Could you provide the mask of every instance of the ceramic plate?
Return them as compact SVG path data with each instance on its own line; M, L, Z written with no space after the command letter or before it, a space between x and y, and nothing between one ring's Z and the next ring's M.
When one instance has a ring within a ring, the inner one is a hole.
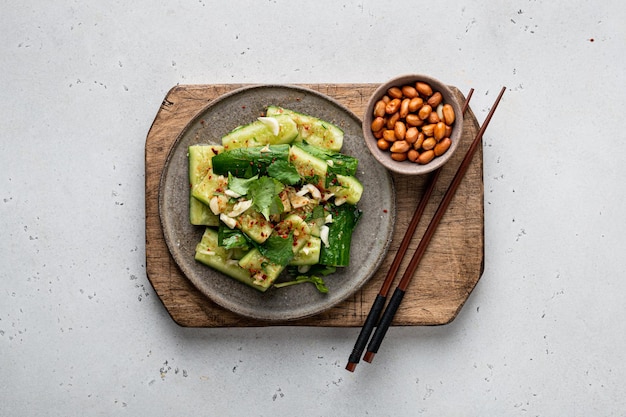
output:
M261 85L238 89L213 101L189 122L171 148L160 180L159 199L159 213L166 243L174 260L188 279L203 293L218 305L246 317L269 321L293 320L314 315L334 306L352 295L367 282L379 267L387 252L392 236L395 217L395 192L390 174L372 158L363 142L361 122L353 113L334 100L315 91L299 87L279 85ZM194 260L195 246L200 240L205 228L189 224L189 211L188 146L198 144L219 144L222 136L236 127L256 120L269 105L277 105L318 117L336 124L344 130L344 143L342 152L357 157L360 162L356 177L364 184L364 193L358 205L363 214L353 235L351 250L350 265L324 278L330 293L320 294L312 284L301 284L278 289L272 287L263 294Z

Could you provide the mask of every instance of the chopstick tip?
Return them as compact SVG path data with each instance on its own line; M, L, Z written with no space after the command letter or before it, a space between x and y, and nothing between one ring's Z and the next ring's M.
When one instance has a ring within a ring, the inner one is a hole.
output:
M363 360L369 363L371 363L372 362L375 355L375 353L370 351L367 351L363 358Z
M346 368L344 368L350 372L354 372L355 369L357 365L357 363L353 362L349 362L346 366Z

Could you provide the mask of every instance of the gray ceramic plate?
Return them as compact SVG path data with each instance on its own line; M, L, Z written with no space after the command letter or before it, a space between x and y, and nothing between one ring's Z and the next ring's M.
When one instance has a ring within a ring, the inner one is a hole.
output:
M203 293L218 305L246 317L269 321L292 320L314 315L334 306L352 295L375 273L385 256L392 237L395 214L395 192L390 174L372 158L363 142L361 122L353 113L332 99L312 90L284 85L261 85L236 90L213 101L188 124L172 146L161 177L159 193L159 212L165 239L174 260L188 279ZM187 149L190 145L208 143L219 144L221 136L238 126L254 121L270 105L278 105L315 116L334 123L344 130L344 145L342 151L359 159L358 177L364 186L364 193L358 205L363 214L353 235L350 265L324 278L330 293L320 294L312 284L302 284L279 289L271 288L264 294L194 261L195 246L200 241L204 228L189 224L189 190Z

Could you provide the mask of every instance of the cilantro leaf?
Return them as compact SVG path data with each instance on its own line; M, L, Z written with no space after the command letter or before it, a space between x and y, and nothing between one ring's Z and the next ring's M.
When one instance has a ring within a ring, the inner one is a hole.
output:
M269 177L264 177L259 178L251 183L248 188L247 195L252 199L254 208L263 215L268 221L271 214L280 214L285 210L279 195L285 186L282 183Z
M317 290L321 293L328 293L328 288L327 288L323 279L314 275L310 276L304 275L299 275L293 280L274 284L274 287L279 288L308 282L314 284Z
M258 246L258 248L262 255L269 259L272 262L283 266L288 264L294 256L293 249L293 242L294 244L293 234L290 234L285 238L273 233L263 244Z
M238 229L231 229L220 222L218 230L218 245L227 249L239 248L246 249L250 247L250 241L243 232Z
M258 179L258 174L250 178L246 179L235 177L229 172L228 179L228 188L233 191L242 196L247 194L250 187L252 183Z
M294 166L290 164L287 160L277 160L267 167L267 172L269 176L274 178L284 184L289 185L293 185L298 183L301 179L298 172Z

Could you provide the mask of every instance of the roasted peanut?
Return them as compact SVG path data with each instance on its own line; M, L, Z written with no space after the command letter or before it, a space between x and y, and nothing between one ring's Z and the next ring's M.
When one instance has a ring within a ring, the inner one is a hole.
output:
M377 144L378 148L384 151L388 150L390 147L390 143L387 141L383 139L379 139L377 142Z
M432 107L430 105L426 104L419 109L418 114L419 118L423 120L426 120L432 111Z
M439 141L445 137L446 129L446 124L442 122L440 122L435 125L433 135L436 140Z
M446 131L444 137L450 137L452 132L452 127L448 125L446 125Z
M418 150L421 148L426 137L425 136L422 132L419 132L418 135L416 142L414 144L414 149Z
M385 121L383 117L378 116L372 121L371 126L371 130L374 132L376 132L382 129L385 125Z
M417 91L414 87L409 85L404 85L401 90L403 95L406 97L411 99L416 97L418 96L418 92Z
M455 113L453 107L449 104L444 104L443 108L442 109L443 114L445 123L449 125L453 124L455 120Z
M386 106L385 110L387 114L391 114L396 113L399 109L401 103L400 99L396 98L394 98L387 103Z
M405 139L406 131L406 127L404 123L400 121L397 121L394 126L394 130L395 134L397 140L403 140Z
M407 153L391 153L391 158L396 161L401 162L406 160L407 158Z
M434 92L427 101L428 104L433 108L435 108L442 102L443 98L442 94L439 92Z
M390 151L393 153L405 153L409 151L410 147L409 143L403 140L401 140L394 142L391 146Z
M410 99L408 98L404 98L401 103L399 112L400 118L406 118L406 117L409 113L409 109Z
M415 88L420 94L424 96L429 97L433 94L433 91L431 87L428 83L422 82L416 82Z
M434 159L435 155L433 150L429 150L420 154L417 159L416 162L420 164L426 164L430 162Z
M424 123L422 119L420 119L418 115L412 113L407 115L405 119L407 124L411 126L420 126Z
M439 142L437 144L434 148L433 151L434 149L435 156L440 156L444 154L450 147L451 145L451 139L446 137Z
M372 133L376 139L379 139L383 137L384 129L382 129L380 130Z
M434 133L435 124L426 124L428 125L423 125L421 128L422 131L426 137L431 137L435 134Z
M415 112L420 108L422 107L423 103L424 103L422 98L418 97L414 97L413 99L412 97L409 103L409 111L411 112Z
M399 99L403 96L403 92L402 91L399 87L392 87L388 89L387 94L393 99Z
M407 157L411 162L415 162L417 159L419 155L419 152L414 149L412 149L407 152Z
M386 104L382 99L375 104L373 114L376 117L381 117L385 116L386 112L385 110Z
M398 112L396 112L389 116L386 121L386 127L389 129L393 129L395 125L395 124L400 118L400 116Z
M383 131L383 139L390 142L395 142L396 139L394 130L388 129L387 129Z
M406 141L412 144L416 142L419 134L417 127L410 127L406 130L405 139Z
M441 120L436 111L431 111L431 112L426 120L429 122L427 123L435 124L439 122Z
M434 148L436 146L437 142L434 138L430 137L427 137L422 144L422 148L425 150L430 150Z

